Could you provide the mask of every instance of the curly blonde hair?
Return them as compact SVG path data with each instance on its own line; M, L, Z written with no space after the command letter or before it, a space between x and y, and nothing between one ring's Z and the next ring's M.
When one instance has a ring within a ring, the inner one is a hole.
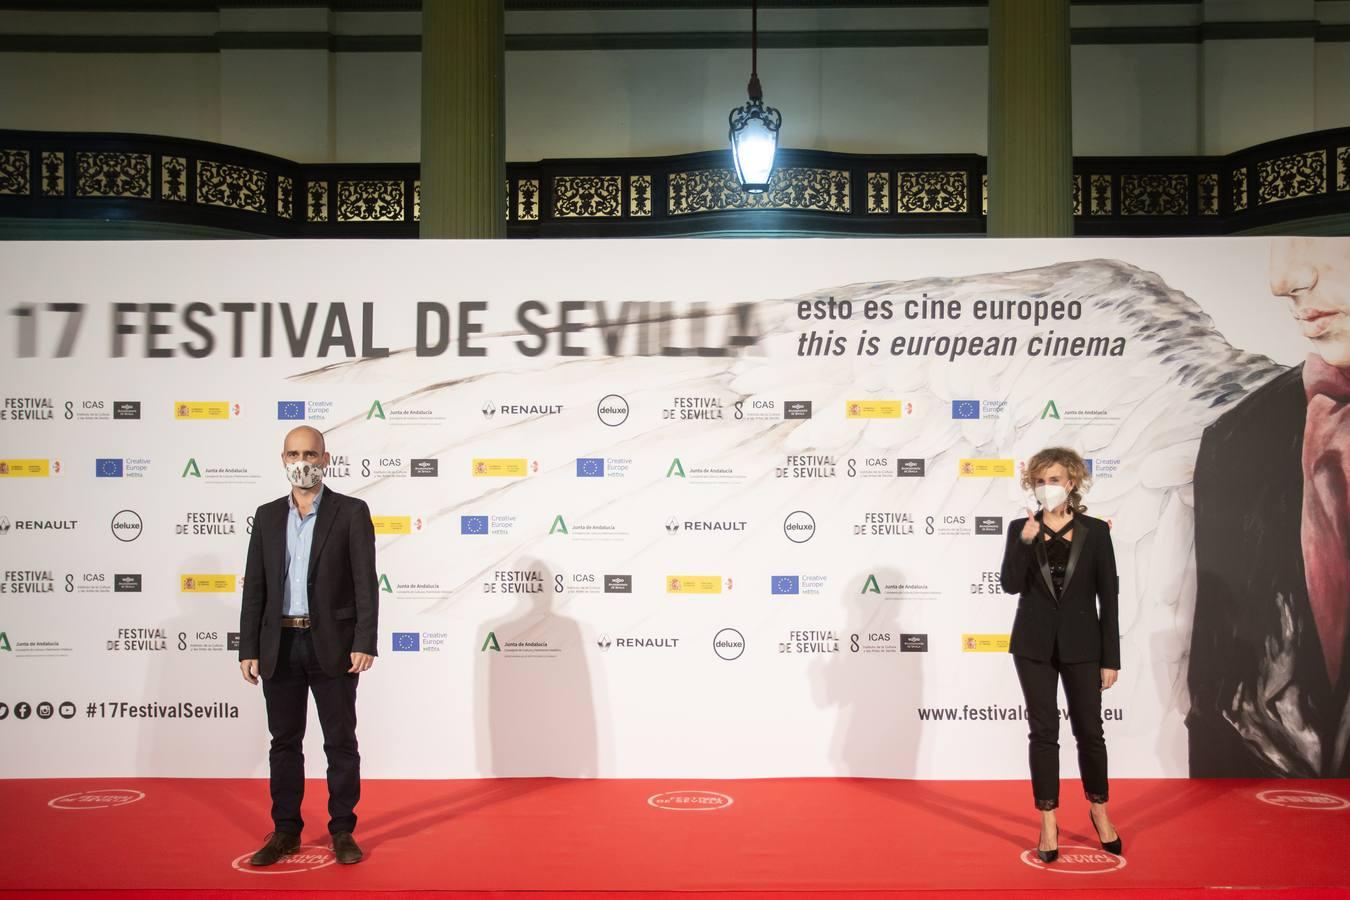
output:
M1063 447L1052 447L1044 449L1033 455L1026 464L1021 477L1021 486L1028 491L1033 490L1036 476L1051 466L1058 464L1064 467L1073 487L1069 492L1067 504L1074 513L1084 513L1088 508L1082 503L1083 492L1090 488L1092 479L1084 460L1076 451Z

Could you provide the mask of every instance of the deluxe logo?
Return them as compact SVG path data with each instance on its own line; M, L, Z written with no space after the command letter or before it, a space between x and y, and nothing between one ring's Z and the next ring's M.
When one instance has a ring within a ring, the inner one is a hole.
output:
M716 633L713 640L713 650L719 658L729 661L739 659L746 650L746 642L742 634L734 628L725 628Z
M438 468L439 460L435 459L419 459L415 458L411 460L410 473L412 477L438 477Z
M977 535L991 536L1001 536L1003 532L1003 517L979 516L975 517L974 533Z
M138 573L121 573L113 575L113 589L115 593L132 592L138 593L142 591L142 575Z
M897 460L897 469L896 473L897 477L925 477L926 469L926 461L922 459L905 458Z
M666 577L666 592L670 594L691 595L714 595L722 593L723 581L721 575L672 575Z
M1023 851L1019 857L1025 864L1044 871L1065 874L1105 874L1124 868L1126 864L1125 859L1101 849L1082 845L1060 844L1058 857L1053 864L1042 864L1034 849Z
M1009 651L1010 635L1006 634L962 634L962 652L1000 652L1005 653Z
M1339 810L1350 808L1350 801L1337 795L1316 791L1285 789L1271 789L1257 793L1257 798L1263 802L1275 806L1292 809L1323 810Z
M789 514L784 521L783 529L786 537L793 542L798 544L808 542L814 535L816 531L816 524L814 519L807 511L797 510Z
M137 790L114 788L112 789L95 789L70 793L48 800L48 806L55 809L68 810L85 810L109 808L128 805L144 798L145 794Z
M53 461L46 459L12 459L0 459L0 478L24 478L28 477L43 478L49 477L53 471ZM55 471L59 472L59 461L55 462Z
M896 419L901 418L904 404L898 400L851 400L845 402L845 413L847 419Z
M204 512L187 512L181 522L175 525L175 534L181 536L218 537L235 535L237 532L235 516L232 512Z
M252 851L244 853L232 860L231 867L241 873L259 875L285 875L312 871L330 866L336 863L336 857L331 847L317 844L306 844L301 846L293 853L280 858L276 863L267 867L253 867L246 862L252 856Z
M611 427L617 427L625 424L630 412L629 402L623 397L616 394L610 394L601 398L597 405L597 415L602 424Z
M236 589L236 576L232 574L185 574L180 576L180 593L233 593Z
M0 409L0 421L51 421L54 417L54 402L52 397L6 397Z
M522 458L472 458L472 477L523 477L530 474L531 466L529 460ZM537 472L537 462L533 466Z
M414 517L406 515L372 515L371 520L376 535L407 535L422 529L422 521L419 516L414 523Z
M173 405L174 416L175 420L228 420L232 414L238 416L240 412L240 406L226 401L176 401Z
M1013 477L1015 468L1013 459L985 458L973 458L969 459L959 459L958 470L959 477Z
M682 790L655 794L647 799L648 805L658 809L672 811L714 811L727 808L734 803L733 799L728 795L716 792L697 790Z
M672 398L671 405L663 409L661 418L665 420L718 422L724 418L722 401L719 397L705 396L676 396Z
M120 510L112 516L112 536L126 545L140 536L143 526L139 513L134 510Z

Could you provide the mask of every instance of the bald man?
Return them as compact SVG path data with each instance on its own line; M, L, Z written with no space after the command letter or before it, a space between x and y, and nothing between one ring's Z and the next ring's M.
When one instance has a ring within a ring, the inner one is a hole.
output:
M1350 778L1350 240L1343 238L1277 238L1271 244L1270 291L1285 304L1310 348L1305 362L1256 389L1204 431L1194 473L1197 594L1188 678L1192 705L1187 717L1191 776Z
M327 767L329 830L338 863L358 863L363 855L353 836L360 790L360 763L356 734L356 694L359 675L370 668L376 655L378 596L373 524L366 502L323 488L322 475L330 460L321 431L303 425L287 433L280 459L291 487L289 494L258 507L248 549L241 609L239 658L242 675L249 684L262 682L271 740L269 760L273 831L249 862L258 867L271 865L299 848L304 780L303 746L309 693L313 694L324 738Z

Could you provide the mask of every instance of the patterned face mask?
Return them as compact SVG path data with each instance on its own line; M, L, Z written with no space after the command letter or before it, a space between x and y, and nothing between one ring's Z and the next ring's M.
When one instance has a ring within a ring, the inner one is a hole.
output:
M300 461L287 463L285 468L288 481L294 486L304 489L312 488L321 482L323 475L323 467L317 464Z

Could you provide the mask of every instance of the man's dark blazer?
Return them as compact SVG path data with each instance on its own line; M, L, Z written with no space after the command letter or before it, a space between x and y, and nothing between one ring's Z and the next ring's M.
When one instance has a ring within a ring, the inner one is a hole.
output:
M337 493L324 486L312 534L308 571L308 596L313 644L318 662L326 675L335 676L348 672L351 652L377 655L378 579L375 567L375 546L373 524L365 501ZM258 507L248 549L241 609L239 659L258 659L261 677L270 678L275 671L281 635L287 556L288 495Z
M1118 617L1119 584L1109 526L1105 521L1081 514L1076 515L1062 595L1057 600L1053 592L1050 570L1042 547L1024 544L1020 536L1027 519L1019 517L1009 525L1001 575L1002 590L1020 595L1011 634L1010 653L1048 663L1057 649L1059 661L1069 663L1097 661L1102 668L1121 669Z
M1344 745L1337 753L1337 737L1350 729L1346 668L1338 686L1330 683L1308 597L1301 537L1303 482L1302 456L1307 404L1301 365L1270 380L1217 419L1204 432L1197 457L1194 482L1197 591L1187 678L1191 700L1188 716L1190 774L1195 777L1350 777Z

